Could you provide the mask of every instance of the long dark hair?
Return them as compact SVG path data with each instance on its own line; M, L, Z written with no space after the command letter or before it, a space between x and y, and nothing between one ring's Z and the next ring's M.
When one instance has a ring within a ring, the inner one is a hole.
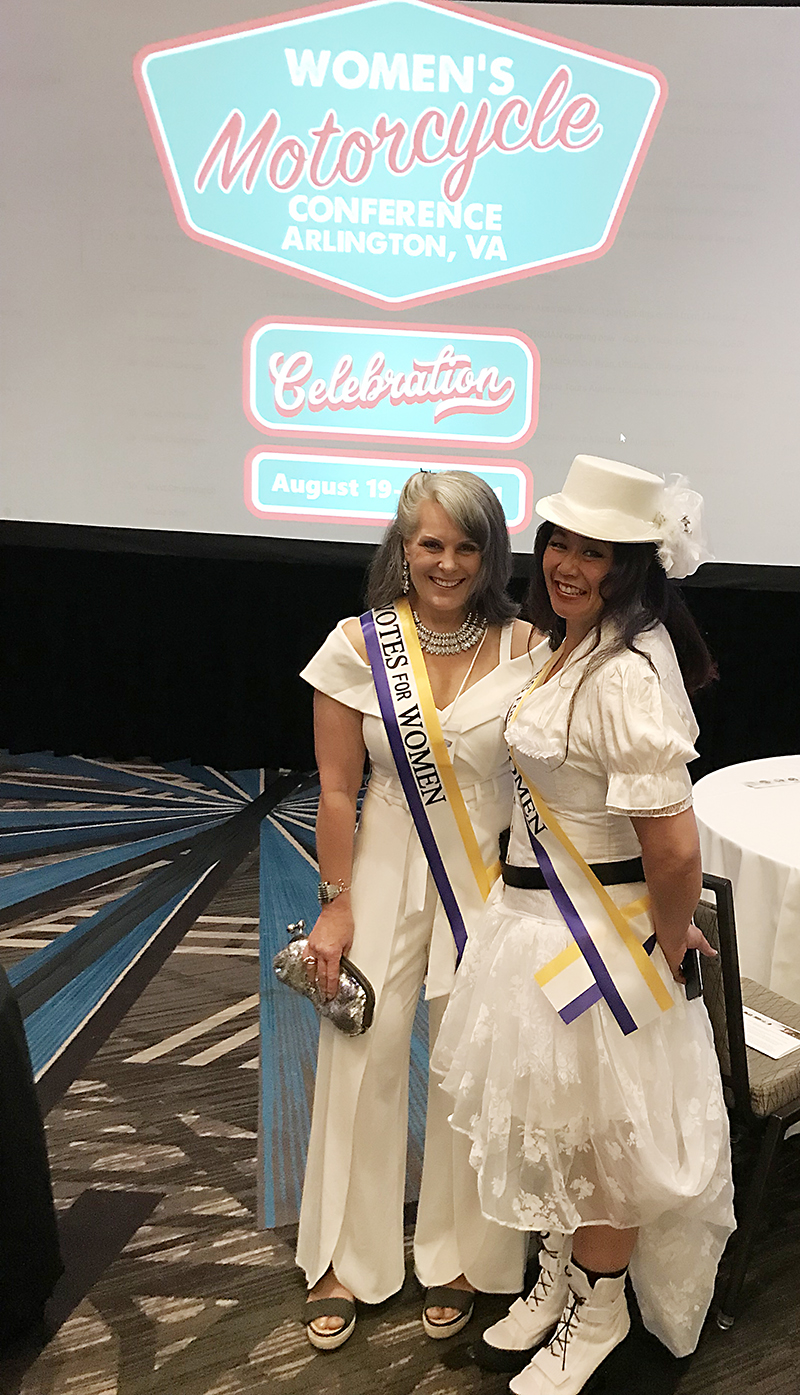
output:
M604 603L601 621L613 621L615 634L601 643L601 633L598 625L593 657L587 668L585 678L603 662L626 648L649 659L636 645L636 638L662 622L670 635L686 689L691 695L717 678L717 668L676 584L668 579L658 560L655 543L613 543L613 562L599 589ZM552 610L543 572L543 554L557 525L544 521L537 531L534 547L534 567L524 612L535 627L549 636L552 647L557 648L565 637L567 623Z

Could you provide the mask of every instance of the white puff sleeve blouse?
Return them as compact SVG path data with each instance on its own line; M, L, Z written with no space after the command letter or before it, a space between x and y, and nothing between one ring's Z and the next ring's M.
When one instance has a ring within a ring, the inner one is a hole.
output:
M691 806L691 783L686 764L697 756L694 744L698 728L683 684L672 642L661 625L637 639L638 654L625 649L587 675L594 641L591 636L573 652L561 672L529 694L505 732L516 763L539 790L581 853L590 861L609 861L638 854L638 843L629 818L678 814ZM528 864L533 858L518 808L512 821L512 860Z

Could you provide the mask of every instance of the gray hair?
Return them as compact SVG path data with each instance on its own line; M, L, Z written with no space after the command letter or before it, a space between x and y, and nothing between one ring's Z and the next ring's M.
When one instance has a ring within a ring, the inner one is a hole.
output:
M418 529L420 504L426 500L438 503L462 532L480 548L481 563L470 605L491 624L502 625L516 616L518 609L506 591L512 568L511 547L504 513L495 493L482 478L466 470L448 470L436 472L420 471L409 478L402 489L395 518L389 526L371 564L368 579L368 604L372 609L392 604L403 594L403 545Z

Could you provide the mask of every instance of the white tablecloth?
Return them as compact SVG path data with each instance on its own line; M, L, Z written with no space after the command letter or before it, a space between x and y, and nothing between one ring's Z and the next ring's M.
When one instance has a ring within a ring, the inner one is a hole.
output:
M748 762L721 769L701 779L694 787L694 805L699 828L704 871L730 878L733 888L742 974L800 1004L800 754Z

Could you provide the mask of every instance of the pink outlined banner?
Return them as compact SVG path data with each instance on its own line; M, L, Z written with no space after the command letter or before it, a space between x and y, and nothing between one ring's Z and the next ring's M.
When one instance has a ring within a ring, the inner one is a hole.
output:
M421 469L433 471L459 469L471 471L487 481L500 499L510 533L521 531L529 523L532 512L533 479L530 470L519 461L478 458L466 459L440 457L434 461L381 452L305 452L300 450L256 447L245 459L244 491L246 507L258 518L384 527L395 515L399 494L407 478Z
M178 221L191 238L381 307L403 308L599 257L612 245L666 98L665 78L652 66L444 0L332 0L326 5L150 45L135 57L135 78Z
M513 330L278 317L268 317L251 326L244 343L244 408L251 423L267 435L356 440L360 438L398 443L506 448L524 443L533 435L537 423L540 362L537 348L527 336Z

